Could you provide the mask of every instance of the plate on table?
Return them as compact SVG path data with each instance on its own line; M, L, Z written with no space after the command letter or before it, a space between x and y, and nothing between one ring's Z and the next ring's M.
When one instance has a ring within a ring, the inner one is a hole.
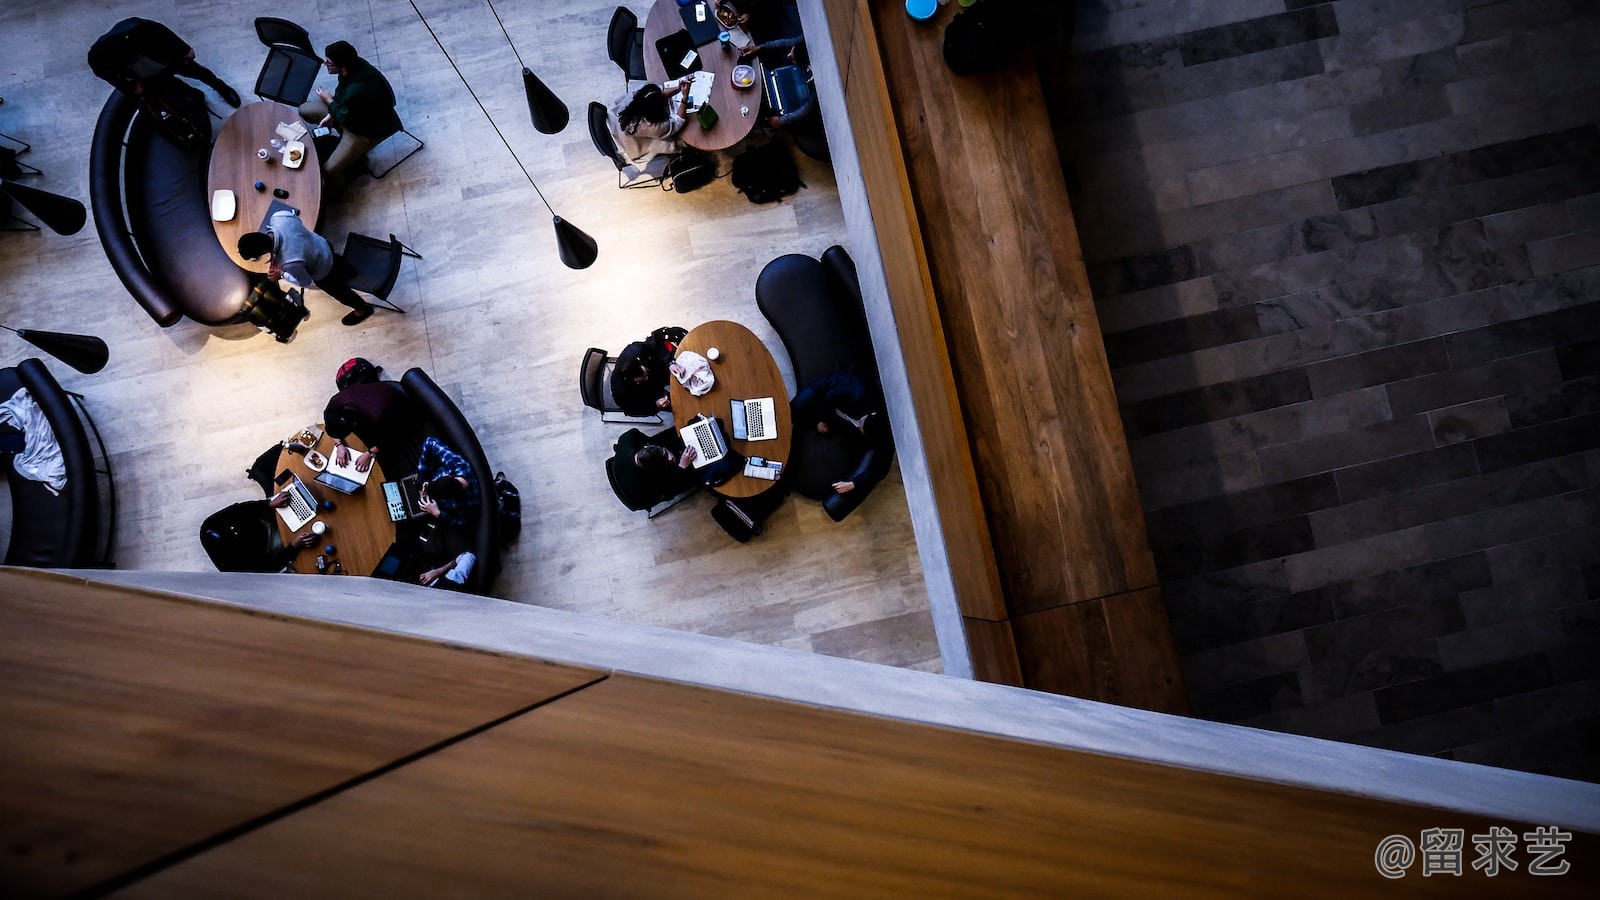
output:
M214 191L211 204L211 215L213 219L220 222L230 221L236 216L236 197L233 191L228 189L219 189Z
M321 472L326 468L328 461L326 457L316 450L309 450L305 456L305 462L308 468L317 472Z
M285 144L283 151L283 163L286 168L297 169L303 165L305 157L305 145L300 141L290 141Z
M755 71L752 65L743 64L735 66L731 75L733 85L740 89L746 89L752 87L755 82Z

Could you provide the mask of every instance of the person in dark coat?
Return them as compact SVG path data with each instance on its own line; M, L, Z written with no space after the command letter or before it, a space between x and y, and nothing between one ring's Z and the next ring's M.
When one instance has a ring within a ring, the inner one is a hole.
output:
M644 340L631 343L622 351L612 372L610 384L613 399L622 411L632 417L647 417L670 408L669 381L671 365L676 354L677 344L687 332L681 327L666 326L655 330Z
M240 95L212 71L197 63L194 49L163 24L150 20L133 17L121 21L95 41L88 53L88 64L96 75L124 93L140 96L148 89L159 89L179 75L210 86L232 108L241 104Z
M359 471L367 471L384 446L400 444L421 431L423 417L408 393L396 382L378 380L383 369L362 358L354 358L344 363L335 379L340 390L329 401L324 412L325 430L335 439L334 460L340 465L346 465L350 453L343 440L353 432L368 448L356 458L355 465Z
M858 376L848 372L834 372L820 377L800 391L791 403L796 428L813 427L820 433L849 443L853 454L859 461L853 470L840 476L831 486L836 494L843 494L857 490L869 490L887 475L893 459L892 434L879 398Z
M315 96L299 108L302 118L318 126L332 126L340 132L337 146L324 162L323 171L326 181L336 190L343 187L350 167L364 158L374 145L400 128L400 121L395 111L396 97L388 80L347 42L337 41L326 46L324 63L328 72L337 76L339 81L333 94L319 87Z

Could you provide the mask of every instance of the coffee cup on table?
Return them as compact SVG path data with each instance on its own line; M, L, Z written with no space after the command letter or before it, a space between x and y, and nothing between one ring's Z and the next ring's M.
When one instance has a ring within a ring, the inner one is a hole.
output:
M718 38L720 43L721 49L725 51L730 50L732 46L731 41L731 33L725 30L718 33Z
M270 156L270 151L266 148L260 148L257 153L258 158L264 161L268 160Z
M720 351L717 347L712 347L707 350L706 355L707 359L714 362L720 359Z
M313 533L319 536L327 532L327 527L325 523L321 521L317 521L313 523L312 528Z

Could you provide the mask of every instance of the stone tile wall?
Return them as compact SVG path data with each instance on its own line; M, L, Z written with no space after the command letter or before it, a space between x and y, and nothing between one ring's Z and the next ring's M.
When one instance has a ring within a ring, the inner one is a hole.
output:
M1595 781L1600 779L1600 3L1578 0L1077 0L1050 22L1068 53L1039 53L1156 556L1197 716Z

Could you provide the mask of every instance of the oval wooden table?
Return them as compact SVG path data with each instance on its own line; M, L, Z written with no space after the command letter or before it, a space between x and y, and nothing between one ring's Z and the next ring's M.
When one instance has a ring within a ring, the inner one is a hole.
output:
M709 101L719 118L711 129L702 128L694 114L689 115L680 135L686 145L705 151L724 150L748 136L757 122L761 107L764 73L759 59L753 57L747 61L755 70L755 82L749 89L738 89L733 85L732 70L738 63L736 49L723 50L714 36L708 43L697 48L704 71L716 73ZM645 25L643 54L646 71L650 79L658 84L668 79L666 68L656 47L656 41L684 28L677 0L656 0L648 13ZM748 115L741 115L741 107L748 107ZM710 1L709 6L714 16L715 3Z
M270 144L279 123L304 122L295 108L271 100L242 105L224 123L213 147L208 173L207 204L218 189L233 190L237 203L234 217L227 221L212 221L218 239L230 258L244 270L265 274L270 260L266 258L245 262L236 252L240 235L258 230L274 199L273 189L283 188L290 195L281 201L298 209L308 228L315 229L320 213L322 186L319 161L309 132L300 140L305 146L305 157L297 170L283 164L281 152L271 150ZM257 152L264 147L270 151L269 160L258 159ZM258 192L252 187L257 180L265 182L266 190Z
M720 358L712 364L716 382L710 391L699 397L692 396L675 378L668 378L675 426L680 427L699 414L718 417L730 448L746 456L755 455L787 463L793 435L789 399L782 375L771 353L756 335L743 325L728 320L714 320L691 329L679 345L679 350L691 350L704 356L711 347L719 348ZM731 401L764 398L773 397L778 437L764 441L735 440L730 424ZM775 486L777 482L747 477L741 473L711 491L733 499L754 497Z
M342 562L344 574L369 576L383 558L396 536L395 523L390 519L382 485L385 480L381 467L375 458L366 485L349 495L313 481L318 473L307 466L305 455L284 450L279 454L278 473L288 469L300 478L319 501L331 499L335 505L332 510L318 510L317 515L298 532L290 531L282 516L274 512L281 537L287 545L317 521L326 522L328 529L318 544L296 554L292 568L297 573L316 573L315 559L327 544L335 545L336 553L328 559L330 570L334 559ZM324 431L316 447L317 452L331 458L334 445L333 438ZM345 441L354 453L365 448L357 437L350 435Z

